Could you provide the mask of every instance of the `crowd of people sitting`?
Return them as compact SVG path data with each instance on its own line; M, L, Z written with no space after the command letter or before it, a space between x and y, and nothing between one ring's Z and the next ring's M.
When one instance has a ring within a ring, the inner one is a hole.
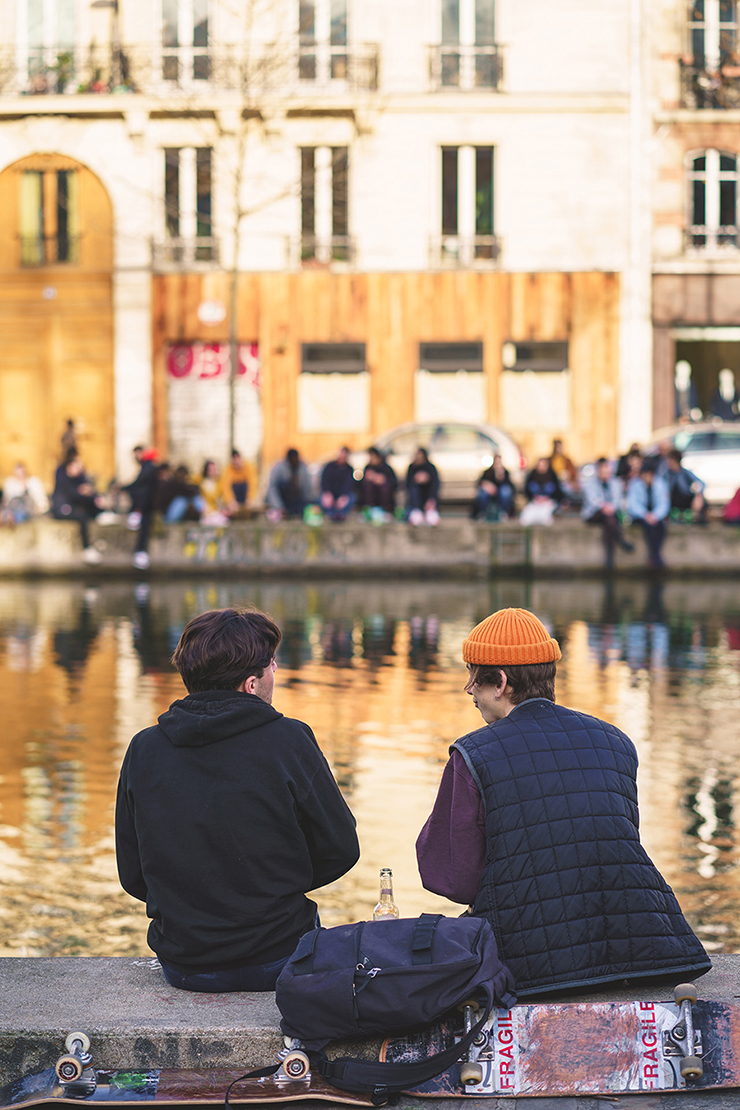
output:
M579 511L584 522L601 527L607 568L612 568L616 549L635 550L623 531L624 523L637 522L643 531L650 567L663 566L662 552L667 520L707 522L703 481L683 466L681 453L666 440L655 454L645 454L636 443L615 465L605 458L579 472L557 438L549 456L540 457L525 478L522 499L499 454L479 476L470 511L471 518L495 522L518 518L522 525L550 525L556 514ZM218 527L250 516L261 507L256 466L234 449L226 467L209 458L195 476L187 467L160 460L156 450L137 446L133 454L140 470L128 486L113 481L105 492L97 491L79 453L71 426L62 438L63 459L57 468L52 496L48 498L42 481L19 462L3 484L0 523L14 525L47 511L57 519L75 521L79 527L85 561L100 562L100 553L90 541L89 525L92 520L104 523L125 519L137 536L134 564L143 569L149 565L148 544L153 514L159 514L166 525L188 520ZM440 476L426 449L419 445L406 471L404 485L378 447L370 447L364 469L353 468L348 447L342 446L335 457L314 475L294 447L271 470L264 494L264 507L269 521L299 519L311 524L326 520L339 523L355 512L378 524L398 517L412 525L436 525L439 521ZM732 522L732 502L725 511L725 520ZM740 523L740 490L736 515Z
M657 569L663 566L662 550L667 520L706 523L707 506L704 497L704 482L682 465L682 456L669 439L661 443L657 454L644 454L637 443L615 464L601 457L583 479L563 449L562 441L555 439L551 455L541 457L525 479L524 490L526 501L519 515L520 523L526 525L550 525L555 514L578 508L585 523L601 526L607 570L613 567L616 547L633 552L634 546L622 531L623 523L637 522L643 531L650 568ZM481 475L472 514L490 520L509 519L513 513L514 491L509 475L497 460L494 465Z

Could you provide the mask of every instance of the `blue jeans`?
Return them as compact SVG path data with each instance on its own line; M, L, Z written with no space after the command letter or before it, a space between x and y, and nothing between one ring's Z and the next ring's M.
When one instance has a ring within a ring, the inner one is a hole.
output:
M175 497L170 504L164 515L164 523L169 524L180 522L184 517L190 504L201 514L205 508L205 503L203 499L200 495L195 495L191 497L181 496Z
M211 972L181 973L159 956L159 961L166 979L170 985L176 988L195 992L210 993L221 993L243 991L265 992L274 991L276 982L281 970L289 958L287 956L271 963Z
M476 519L480 516L497 516L498 512L511 515L513 510L514 496L514 490L510 485L504 484L498 487L498 494L492 495L479 487L471 511L472 518Z

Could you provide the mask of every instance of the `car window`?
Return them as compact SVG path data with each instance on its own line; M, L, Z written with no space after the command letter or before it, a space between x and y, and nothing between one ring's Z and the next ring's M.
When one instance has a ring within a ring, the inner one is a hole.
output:
M476 429L462 426L448 425L440 425L435 433L432 445L433 452L478 452L483 445L481 433Z
M394 454L412 454L419 446L428 447L432 438L433 426L429 425L420 425L414 429L400 433L393 438L387 445L387 451Z
M687 430L677 433L674 440L674 444L677 449L683 452L705 451L712 450L715 433L714 431L704 431L692 432Z
M716 438L715 445L716 449L720 450L722 449L727 450L732 449L736 450L740 449L740 428L735 429L718 429L715 434Z

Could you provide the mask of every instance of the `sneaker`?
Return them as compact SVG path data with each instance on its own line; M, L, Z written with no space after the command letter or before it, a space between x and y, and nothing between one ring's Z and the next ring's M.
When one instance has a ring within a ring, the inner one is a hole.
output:
M83 560L90 565L98 565L102 560L102 554L94 547L91 546L84 549L83 554Z
M141 523L141 513L136 511L129 513L127 520L127 527L131 530L138 530Z
M104 510L95 518L97 523L101 525L112 525L119 522L119 515L109 510Z
M431 509L426 511L425 516L426 523L429 525L435 526L439 523L440 519L440 515L436 509Z
M150 558L147 552L143 551L139 551L134 553L132 560L133 566L138 569L148 569L150 565Z
M414 507L409 514L409 523L414 526L418 526L424 524L424 514L422 510Z

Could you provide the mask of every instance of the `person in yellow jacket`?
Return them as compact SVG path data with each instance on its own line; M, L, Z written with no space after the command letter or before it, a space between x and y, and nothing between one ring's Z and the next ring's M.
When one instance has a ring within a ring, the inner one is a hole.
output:
M246 509L249 497L254 499L257 487L257 475L254 463L243 459L239 451L235 449L231 454L231 463L224 468L221 477L221 495L225 504L225 511L232 516Z

